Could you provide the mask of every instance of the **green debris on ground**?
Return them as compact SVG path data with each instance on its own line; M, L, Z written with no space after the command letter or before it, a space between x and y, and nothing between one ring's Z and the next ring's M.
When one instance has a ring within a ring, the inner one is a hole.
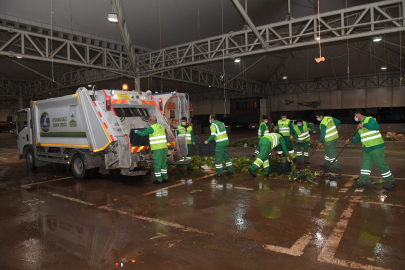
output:
M190 195L191 194L198 192L202 192L202 190L198 189L200 190L194 190L190 191Z

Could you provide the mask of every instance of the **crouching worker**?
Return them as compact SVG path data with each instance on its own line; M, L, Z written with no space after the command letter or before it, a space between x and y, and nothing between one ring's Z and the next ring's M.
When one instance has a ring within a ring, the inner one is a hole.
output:
M261 138L259 142L260 150L260 154L248 170L253 177L257 177L256 176L255 172L263 165L265 172L265 176L270 176L270 171L269 160L268 158L270 151L280 145L285 156L290 163L288 155L288 151L286 147L284 137L277 133L271 133L266 135Z
M157 119L154 115L149 118L150 125L146 130L142 131L134 131L140 136L145 136L149 135L150 144L150 148L153 153L153 158L154 162L153 167L156 179L152 184L160 184L168 182L167 165L167 142L165 128L161 125L157 123Z
M187 144L188 152L187 157L184 157L183 160L191 160L192 145L195 145L195 137L193 131L192 126L188 124L187 119L186 117L182 117L181 120L181 126L180 124L177 128L177 135L186 135ZM187 167L187 171L193 171L191 164L188 164ZM185 167L183 166L185 165L180 165L181 168Z
M204 143L207 144L214 140L216 141L215 156L215 164L217 173L213 176L220 177L224 177L223 172L222 157L225 161L226 165L228 171L227 171L226 175L233 175L234 173L231 160L228 154L229 141L228 138L224 123L217 120L216 115L212 114L209 120L211 124L210 128L211 132L211 136Z

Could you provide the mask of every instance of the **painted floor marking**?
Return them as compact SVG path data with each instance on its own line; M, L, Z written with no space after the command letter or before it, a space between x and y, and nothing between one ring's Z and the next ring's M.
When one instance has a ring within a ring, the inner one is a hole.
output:
M338 191L344 193L348 191L349 188L342 188Z
M160 224L172 227L186 231L194 232L207 235L213 235L213 233L210 233L196 229L197 228L188 227L172 222L167 221L143 216L136 215L123 211L115 209L109 207L104 205L105 206L99 206L98 209L100 209L112 212L116 212L121 214L130 216L137 219L152 222L160 223ZM60 194L49 192L47 192L53 196L72 201L91 206L97 206L96 204L88 202L83 201L79 199L68 197Z
M291 248L287 248L279 246L271 245L263 245L264 248L268 250L276 252L283 253L294 256L301 256L303 253L303 251L308 244L311 240L312 238L311 234L308 233L303 236L297 240Z
M186 184L184 183L180 183L178 184L177 184L166 187L156 190L149 192L143 194L143 196L145 196L149 195L154 194L160 191L165 190L179 186ZM205 176L192 180L195 181L206 178L213 176L215 174L210 174Z
M239 187L234 187L234 189L244 190L253 191L254 189L253 188Z
M365 203L377 205L380 205L393 206L405 208L405 205L395 204L380 202L367 201L363 201L359 199L351 199L350 202L361 203Z
M354 192L360 192L360 193L364 191L364 188L358 188L354 190L356 191Z
M318 257L318 261L324 262L340 266L360 269L375 270L384 270L384 268L372 266L373 265L365 265L361 264L351 261L340 259L334 257L335 254L342 237L348 224L348 222L353 212L353 208L356 203L354 202L350 202L348 207L343 212L339 221L336 226L331 235L326 242L321 252Z
M151 238L149 239L151 240L163 237L168 236L161 233L156 233L159 235Z
M72 178L74 177L64 177L66 178L61 178L47 181L39 182L23 185L19 186L22 188L31 188L31 186L35 185L39 185L43 183L53 182Z
M179 186L186 184L184 183L181 183L173 185L167 187L156 190L142 194L145 196L149 195L154 194L160 191L165 190Z
M336 204L339 199L340 198L327 198L333 201L329 203L327 207L328 208L326 208L322 211L321 211L320 215L323 216L329 215L329 214L332 210Z
M163 220L159 219L142 216L136 215L123 211L104 206L100 206L97 208L104 210L106 210L112 212L116 212L121 214L130 216L136 219L152 222L160 223L160 224L172 227L183 230L184 231L195 232L201 234L209 235L213 236L213 233L206 232L195 228L189 227L184 226L176 223Z

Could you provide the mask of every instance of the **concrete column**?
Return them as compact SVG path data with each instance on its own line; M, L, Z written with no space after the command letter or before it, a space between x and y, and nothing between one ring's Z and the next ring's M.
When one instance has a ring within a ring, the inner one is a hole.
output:
M271 100L269 99L260 99L260 123L263 119L262 120L263 115L265 115L269 117L269 123L273 122L272 121L270 105L271 107Z

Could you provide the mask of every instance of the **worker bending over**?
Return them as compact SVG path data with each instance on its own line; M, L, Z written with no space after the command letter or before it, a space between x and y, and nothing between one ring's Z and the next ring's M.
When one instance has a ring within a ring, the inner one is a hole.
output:
M165 127L157 123L157 119L154 115L149 118L150 125L145 131L134 131L140 136L145 136L149 135L150 144L150 148L153 153L153 167L156 179L152 184L162 184L162 182L166 183L168 182L167 165L167 143Z
M269 162L269 158L268 158L270 151L278 146L281 147L284 154L287 160L290 161L288 157L288 152L287 148L285 144L285 138L277 133L270 133L265 135L261 138L259 142L260 150L260 154L256 160L253 163L248 170L253 177L257 177L256 176L255 172L263 165L265 172L265 176L269 176L270 172ZM288 137L288 141L290 141L289 139Z
M320 127L321 133L318 145L319 148L325 141L326 146L326 150L324 164L320 167L325 170L329 167L329 163L334 161L336 157L335 150L336 145L339 137L338 133L337 128L341 122L340 120L333 118L329 116L324 116L324 111L318 111L316 114L317 120L321 122ZM333 168L329 172L340 173L340 169L337 159L333 164Z
M308 154L309 148L310 135L309 132L308 128L312 130L313 134L315 134L316 133L314 128L311 124L304 121L300 118L298 118L297 121L297 125L294 126L294 131L295 139L297 143L296 148L297 146L297 165L301 165L302 157L302 147L304 151L304 161L307 165L309 163L307 160L309 156Z
M283 136L285 145L287 148L289 153L295 162L296 157L292 144L290 136L293 134L293 129L292 122L288 119L287 118L287 114L283 113L280 120L278 120L278 125L277 123L278 128L278 132ZM279 155L283 154L283 150L280 144L277 149L278 153L278 155Z
M191 154L192 150L191 146L194 145L195 145L195 138L192 127L187 121L187 119L186 117L182 117L181 120L181 126L180 124L177 128L177 135L186 135L188 152L187 157L183 157L183 160L191 160ZM188 164L187 167L187 171L193 171L191 164ZM180 165L181 168L185 167L183 166L185 165Z
M224 123L217 120L216 115L212 114L209 119L211 124L210 128L211 132L211 136L204 143L207 144L214 140L216 141L215 156L215 164L217 172L214 176L219 177L224 177L223 172L222 157L225 161L226 165L228 171L227 171L226 175L233 175L234 173L231 160L228 154L228 150L229 142L227 134Z
M258 137L259 141L265 135L269 134L274 124L272 122L271 125L268 125L268 117L264 115L263 116L263 120L260 124L259 128L258 129ZM254 159L256 156L254 155L258 155L260 154L259 145L260 144L258 144L253 155Z
M374 162L386 182L383 186L383 189L390 190L396 187L396 183L394 178L389 169L389 168L384 159L385 156L384 141L379 130L379 125L375 118L365 116L365 112L361 109L357 109L355 112L355 121L360 122L357 127L358 131L351 143L355 143L362 142L363 151L363 159L361 165L361 169L359 181L351 186L354 188L365 188L367 184ZM350 139L347 139L346 144L350 144Z

